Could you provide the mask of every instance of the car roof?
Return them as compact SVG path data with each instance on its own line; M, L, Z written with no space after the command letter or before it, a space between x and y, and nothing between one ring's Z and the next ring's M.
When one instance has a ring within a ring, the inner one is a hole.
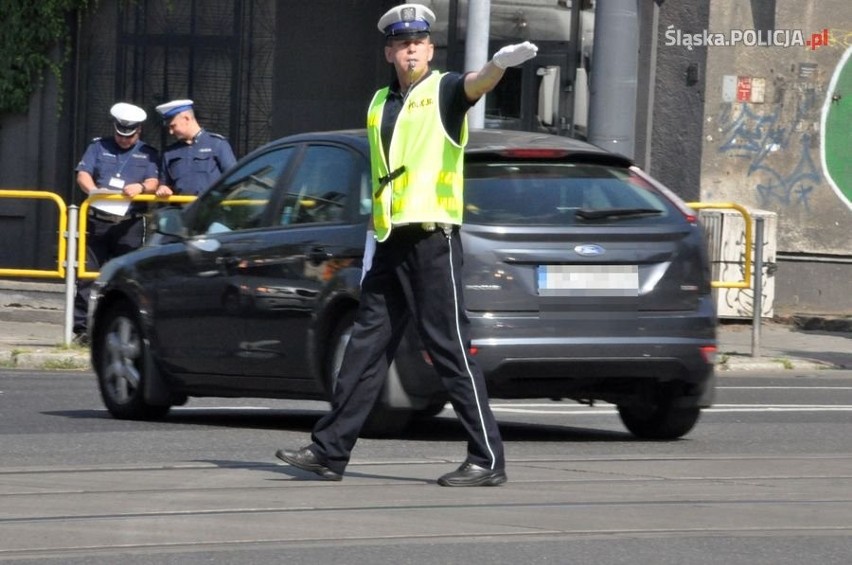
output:
M469 131L469 140L464 152L469 155L505 154L515 149L554 150L564 152L563 159L571 161L587 161L629 167L634 163L627 157L610 152L587 142L567 137L544 133L499 129L474 129ZM368 151L366 129L361 128L301 133L280 138L268 145L277 145L283 143L318 141L334 141L356 145L363 151Z

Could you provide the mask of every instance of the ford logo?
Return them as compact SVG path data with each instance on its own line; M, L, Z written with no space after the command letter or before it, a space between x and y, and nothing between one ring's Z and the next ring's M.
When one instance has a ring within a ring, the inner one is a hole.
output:
M602 255L607 251L602 247L595 244L585 244L574 247L574 251L578 254L582 256L597 256Z

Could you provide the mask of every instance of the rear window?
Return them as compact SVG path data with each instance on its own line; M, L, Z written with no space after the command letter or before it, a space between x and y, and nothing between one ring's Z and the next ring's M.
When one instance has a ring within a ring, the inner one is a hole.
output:
M628 169L596 164L541 162L469 162L465 165L465 222L488 225L530 225L549 226L581 225L598 226L606 223L655 224L683 221L682 215L665 197Z

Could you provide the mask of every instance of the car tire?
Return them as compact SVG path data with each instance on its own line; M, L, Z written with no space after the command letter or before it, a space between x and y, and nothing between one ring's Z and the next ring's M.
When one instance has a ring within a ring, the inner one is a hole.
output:
M361 435L365 437L389 437L398 436L407 429L414 415L413 410L393 408L386 405L382 400L382 393L380 392L378 400L372 409L361 431ZM333 395L344 353L350 338L355 315L355 311L348 311L341 318L331 335L324 369L327 389L329 396ZM392 363L389 369L389 374L396 370L395 363Z
M677 406L677 395L660 393L656 401L647 404L629 405L618 405L618 410L620 418L627 429L634 435L642 439L659 440L674 440L686 435L696 424L700 416L700 408L696 406Z
M170 405L152 405L147 402L144 394L146 381L156 370L141 329L138 314L128 304L118 304L105 313L101 325L103 329L96 332L93 353L100 392L103 402L112 416L121 419L147 420L162 418L170 409Z

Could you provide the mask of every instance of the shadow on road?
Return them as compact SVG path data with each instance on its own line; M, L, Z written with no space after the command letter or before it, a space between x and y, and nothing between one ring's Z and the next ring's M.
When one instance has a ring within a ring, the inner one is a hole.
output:
M263 410L209 407L189 410L175 409L162 419L153 421L134 421L113 419L106 410L73 410L44 412L45 415L74 419L89 419L113 422L115 426L125 430L129 426L155 429L174 425L293 431L309 434L315 423L325 412L318 410ZM638 440L627 432L561 425L517 422L499 422L500 428L504 441L533 442L552 442L559 441L582 442L633 442ZM421 419L413 421L404 433L393 435L381 435L386 439L405 439L411 441L467 441L460 425L453 415ZM364 434L365 438L376 437Z
M210 464L222 469L238 469L268 473L272 472L287 477L267 479L274 481L299 481L320 483L331 482L323 479L314 474L282 463L270 462L259 462L228 460L203 459L192 462ZM435 483L435 480L428 480L403 476L368 473L355 471L350 468L345 473L347 478L365 478L397 481L424 484Z

